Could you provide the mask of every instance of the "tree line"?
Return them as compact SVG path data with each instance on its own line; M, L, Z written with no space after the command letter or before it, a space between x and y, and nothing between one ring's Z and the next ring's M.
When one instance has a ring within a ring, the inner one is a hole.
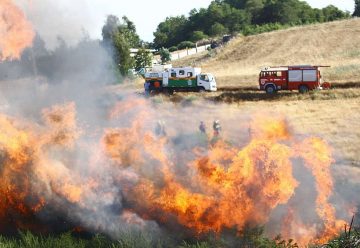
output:
M196 42L203 39L229 34L240 33L246 35L278 29L284 26L290 26L324 22L342 19L350 17L350 13L343 11L332 5L326 7L321 9L313 8L303 1L297 0L215 0L206 8L195 9L191 10L188 17L183 15L172 17L168 17L162 22L158 26L154 34L155 38L153 44L155 48L159 48L163 47L170 48L178 45L185 41ZM359 3L359 0L354 1Z

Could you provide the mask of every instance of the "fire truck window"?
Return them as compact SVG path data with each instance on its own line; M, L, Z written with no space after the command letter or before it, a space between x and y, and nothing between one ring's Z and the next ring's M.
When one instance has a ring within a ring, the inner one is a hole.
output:
M281 77L282 76L282 72L281 71L277 71L276 74L277 77Z
M193 75L193 73L192 72L188 72L187 75L187 77L192 77Z
M317 80L317 70L304 70L303 73L303 81L308 82L316 82Z
M176 76L176 72L172 72L171 75L171 77L175 78Z
M289 82L301 82L302 80L302 70L289 70L289 74L288 72L289 78Z
M184 70L180 70L179 73L180 77L181 76L185 75L185 71Z

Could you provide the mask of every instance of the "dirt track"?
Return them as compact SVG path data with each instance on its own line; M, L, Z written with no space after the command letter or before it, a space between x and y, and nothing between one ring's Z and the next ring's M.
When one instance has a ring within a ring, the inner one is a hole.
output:
M278 102L282 101L313 100L330 100L349 99L360 98L360 83L356 82L350 82L348 83L334 83L331 89L327 90L320 90L312 91L306 94L301 94L296 91L279 91L277 94L269 95L264 92L257 89L256 86L252 87L241 86L235 87L231 86L219 87L217 92L209 92L201 93L191 92L189 93L179 92L161 99L168 100L175 103L190 103L197 100L204 99L213 102L221 102L230 104L232 103L264 101ZM137 92L143 94L142 89Z

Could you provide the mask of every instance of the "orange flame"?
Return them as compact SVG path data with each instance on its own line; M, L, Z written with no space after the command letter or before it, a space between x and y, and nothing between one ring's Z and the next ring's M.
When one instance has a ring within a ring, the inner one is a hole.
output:
M26 48L31 46L35 35L32 25L27 21L25 16L23 12L10 0L0 0L0 57L0 61L8 59L19 59L23 50Z
M131 164L144 179L140 180L137 186L129 190L128 196L136 203L138 198L147 203L144 211L143 206L137 209L144 217L150 219L154 218L163 223L175 218L179 224L188 228L199 234L210 232L218 233L227 228L235 228L241 233L244 227L249 223L261 225L266 224L272 211L280 205L287 204L294 195L296 189L299 185L293 174L294 165L292 160L301 158L305 161L305 165L311 172L315 178L318 196L316 202L316 213L322 222L322 226L315 222L310 226L302 223L297 213L293 212L283 220L288 230L283 231L283 235L286 239L295 237L300 244L307 244L311 242L323 242L335 236L340 230L344 222L336 219L335 210L329 202L333 187L332 177L330 171L330 167L333 161L330 147L320 138L309 138L299 142L295 141L289 131L284 119L263 118L255 117L251 126L252 139L247 146L239 150L221 141L210 147L205 156L199 155L200 149L195 149L195 153L199 158L189 162L188 166L189 174L184 178L179 178L176 174L174 164L164 155L165 143L159 143L148 135L141 136L136 130L141 129L134 127L126 131L122 130L117 130L116 142L108 146L108 155L120 164L124 162L116 157L121 154L127 154L127 164ZM150 156L159 163L158 171L160 179L148 178L137 165L141 163L144 167L146 159L144 154L138 152L143 151L148 151ZM134 150L135 139L138 144L147 144L146 149L138 147ZM108 135L106 141L113 138ZM113 154L112 151L117 151L118 155ZM135 133L139 134L129 139Z
M205 149L189 148L185 157L172 150L172 142L165 137L156 137L151 131L144 128L143 116L149 117L149 113L140 112L130 127L105 129L101 141L101 150L97 145L85 172L75 169L70 158L57 159L58 150L88 149L87 143L76 147L79 138L82 133L77 126L75 103L70 103L46 109L42 112L44 125L32 124L21 125L16 121L4 116L0 115L0 158L2 162L0 193L6 197L0 198L0 224L12 210L24 217L41 210L51 199L48 194L54 194L82 208L96 212L96 208L89 204L89 197L95 195L104 183L100 172L106 169L99 166L111 161L110 166L112 184L121 189L122 196L126 199L127 208L118 215L128 223L136 223L140 226L145 226L144 220L154 220L165 225L178 225L196 235L200 235L212 232L219 234L224 230L235 228L239 234L249 225L265 225L269 220L272 213L279 207L288 204L292 198L296 196L297 188L303 186L294 175L295 166L304 166L315 180L316 199L314 203L316 218L309 222L302 221L300 211L288 205L288 214L282 218L283 228L282 235L286 238L294 238L301 244L312 242L323 242L338 234L345 221L337 220L335 209L329 201L334 187L331 171L333 160L330 146L323 139L311 137L298 142L291 134L284 118L277 118L254 117L251 126L251 140L242 148L220 140ZM131 109L126 105L118 104L112 117L117 118L123 114L128 116ZM98 201L111 202L116 193L109 191L103 191L101 195L97 195ZM141 105L147 102L134 101ZM122 112L120 106L127 106ZM303 162L298 165L294 160Z

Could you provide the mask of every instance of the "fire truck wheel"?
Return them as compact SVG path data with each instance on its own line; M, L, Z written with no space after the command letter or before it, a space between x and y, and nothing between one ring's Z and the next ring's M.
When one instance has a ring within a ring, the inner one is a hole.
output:
M270 85L266 86L265 90L267 94L272 94L276 93L275 87L273 85Z
M309 90L309 89L306 85L303 85L299 86L299 93L303 94L308 92Z

